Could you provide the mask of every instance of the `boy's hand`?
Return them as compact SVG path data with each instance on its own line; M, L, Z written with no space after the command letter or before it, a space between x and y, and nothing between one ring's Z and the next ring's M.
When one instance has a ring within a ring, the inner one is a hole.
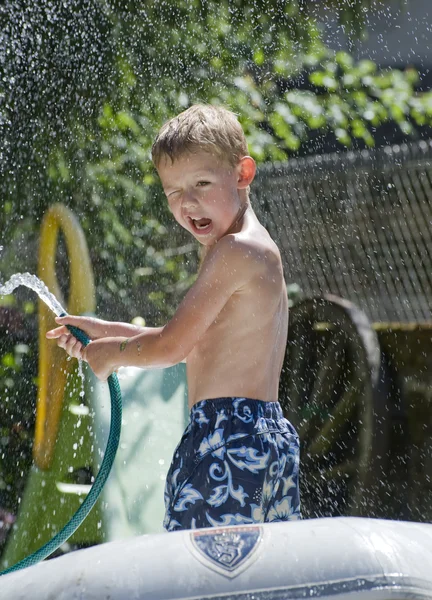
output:
M88 335L89 335L83 323L78 323L79 318L71 317L58 318L55 321L65 323L65 324L46 332L46 339L57 339L57 345L62 348L72 357L79 359L83 359L83 345L72 334L66 326L66 324L74 325L75 325L84 331Z
M72 325L78 327L87 334L90 339L100 336L103 322L89 317L68 316L62 317L57 317L56 322L61 324L61 326L47 332L46 335L47 339L56 339L58 346L62 348L72 357L87 361L97 377L102 380L106 380L115 369L111 364L110 356L118 349L118 341L113 342L113 338L105 338L93 340L86 348L72 335L66 325Z
M47 339L57 339L58 346L62 348L72 357L79 359L83 359L83 346L71 333L66 325L76 326L86 333L90 340L98 339L107 335L107 323L98 319L90 317L83 317L67 315L63 317L56 317L55 321L61 325L61 326L51 330L46 333Z
M114 364L113 357L118 354L119 342L117 338L104 338L91 342L82 352L82 358L87 362L98 379L106 381L111 374L116 370L117 365Z
M56 317L55 321L62 326L47 332L47 339L53 339L58 338L62 335L66 334L70 335L69 331L64 325L72 325L77 327L84 331L92 341L109 335L109 327L110 323L93 317L87 317L67 315L63 317Z

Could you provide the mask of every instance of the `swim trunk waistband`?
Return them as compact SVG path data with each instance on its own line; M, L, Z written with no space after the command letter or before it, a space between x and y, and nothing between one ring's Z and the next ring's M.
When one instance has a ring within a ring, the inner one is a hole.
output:
M204 417L210 418L217 413L223 412L227 415L233 415L238 417L243 420L251 418L254 419L261 418L278 420L284 418L283 412L279 402L264 401L241 397L222 397L217 398L202 400L193 405L190 412L190 422L199 421Z

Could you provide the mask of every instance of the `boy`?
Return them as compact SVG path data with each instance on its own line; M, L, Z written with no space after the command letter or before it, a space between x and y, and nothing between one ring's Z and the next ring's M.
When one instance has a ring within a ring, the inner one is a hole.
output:
M280 255L275 244L257 218L249 202L249 187L255 175L255 162L248 154L244 133L234 114L220 107L195 105L169 121L161 129L152 147L152 159L159 174L173 217L204 246L204 258L196 281L184 298L174 316L164 327L149 328L82 317L57 318L60 326L47 334L72 356L86 360L97 376L104 380L121 365L148 368L168 367L184 360L187 364L190 422L177 448L167 477L165 497L166 511L164 526L169 531L181 529L296 519L300 518L298 478L299 466L299 441L293 426L284 418L277 399L279 380L286 346L288 322L288 302ZM68 323L84 330L93 341L84 349L66 328Z

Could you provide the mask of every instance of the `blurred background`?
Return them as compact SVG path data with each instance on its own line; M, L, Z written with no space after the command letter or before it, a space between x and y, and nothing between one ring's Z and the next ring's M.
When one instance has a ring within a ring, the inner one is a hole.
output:
M17 272L37 273L42 218L58 202L75 214L87 243L95 284L95 313L101 318L163 324L196 277L199 250L172 222L149 154L153 138L164 121L196 102L220 103L237 113L259 168L251 197L253 206L281 248L291 305L291 327L280 391L285 410L301 433L303 460L304 517L350 514L422 521L432 521L432 378L431 252L432 62L431 9L427 0L231 0L118 1L114 0L2 0L0 8L0 282ZM0 554L11 535L31 469L39 379L38 305L34 295L21 288L12 296L0 297ZM70 250L60 230L53 259L63 297L71 295Z

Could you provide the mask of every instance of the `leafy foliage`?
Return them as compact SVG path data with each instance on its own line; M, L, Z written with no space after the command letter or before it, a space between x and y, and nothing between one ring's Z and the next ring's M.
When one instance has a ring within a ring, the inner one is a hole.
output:
M70 153L57 151L51 162L50 177L60 189L67 189L87 231L103 243L93 255L103 277L99 290L100 308L108 312L113 295L119 295L124 316L144 313L152 321L169 316L179 297L191 282L198 262L194 247L172 223L153 168L149 159L151 143L161 122L190 103L202 100L202 96L191 89L186 97L185 89L179 92L174 82L169 90L169 102L163 100L157 92L151 94L137 107L133 102L138 84L128 69L123 78L128 81L129 95L116 110L113 101L103 106L97 129L90 136L82 129L73 138L80 141L76 154L84 157L78 170ZM322 48L313 55L305 55L305 61L312 65L308 77L310 89L282 89L275 80L261 81L247 72L220 91L217 82L209 84L205 100L227 105L238 114L249 140L250 152L258 161L284 160L297 151L315 129L332 131L341 145L349 146L359 142L370 146L374 145L374 131L388 121L396 122L404 133L412 133L416 123L430 123L432 115L432 94L415 95L416 74L412 71L380 70L370 61L354 62L350 55L341 52L334 54ZM151 303L141 306L147 290ZM75 183L78 179L80 187L77 191Z
M299 152L316 132L332 132L342 147L357 144L373 145L376 128L388 122L396 123L405 134L415 133L415 126L432 122L432 94L415 92L418 76L414 70L380 70L370 59L357 62L346 52L332 52L322 45L317 19L319 8L314 2L289 0L177 0L173 2L80 0L52 3L41 0L12 0L0 10L1 35L0 133L5 143L2 157L3 177L0 223L4 243L9 244L26 222L35 229L48 205L60 200L77 212L87 234L98 279L99 313L128 319L140 313L153 321L165 319L191 281L198 261L196 250L172 224L149 158L151 144L158 127L171 116L197 101L225 104L238 114L248 138L252 155L259 161L279 161ZM324 5L334 10L342 24L360 30L368 12L384 1L340 2L329 0ZM33 254L28 256L27 270L35 270ZM8 275L6 260L0 267Z
M165 320L194 277L198 261L197 249L173 224L150 160L150 147L156 131L165 120L195 102L222 103L237 113L247 135L251 154L259 161L284 160L300 151L315 132L333 132L342 147L358 144L373 145L376 128L387 122L397 123L405 134L415 133L415 126L432 123L432 94L415 92L419 75L413 70L381 70L370 60L355 62L347 52L333 53L322 45L316 17L316 4L333 9L342 24L360 33L366 13L378 3L372 0L315 2L304 0L180 0L153 2L149 0L10 0L0 5L0 190L0 245L0 278L5 279L15 270L36 271L36 240L41 217L51 203L62 201L76 212L86 232L97 280L99 315L109 318L128 319L142 314L152 325ZM29 465L33 405L34 389L36 342L34 333L25 344L1 331L0 368L1 452L0 503L15 511L17 501L13 467L2 459L13 455L19 471ZM35 327L34 317L28 316L30 333Z

